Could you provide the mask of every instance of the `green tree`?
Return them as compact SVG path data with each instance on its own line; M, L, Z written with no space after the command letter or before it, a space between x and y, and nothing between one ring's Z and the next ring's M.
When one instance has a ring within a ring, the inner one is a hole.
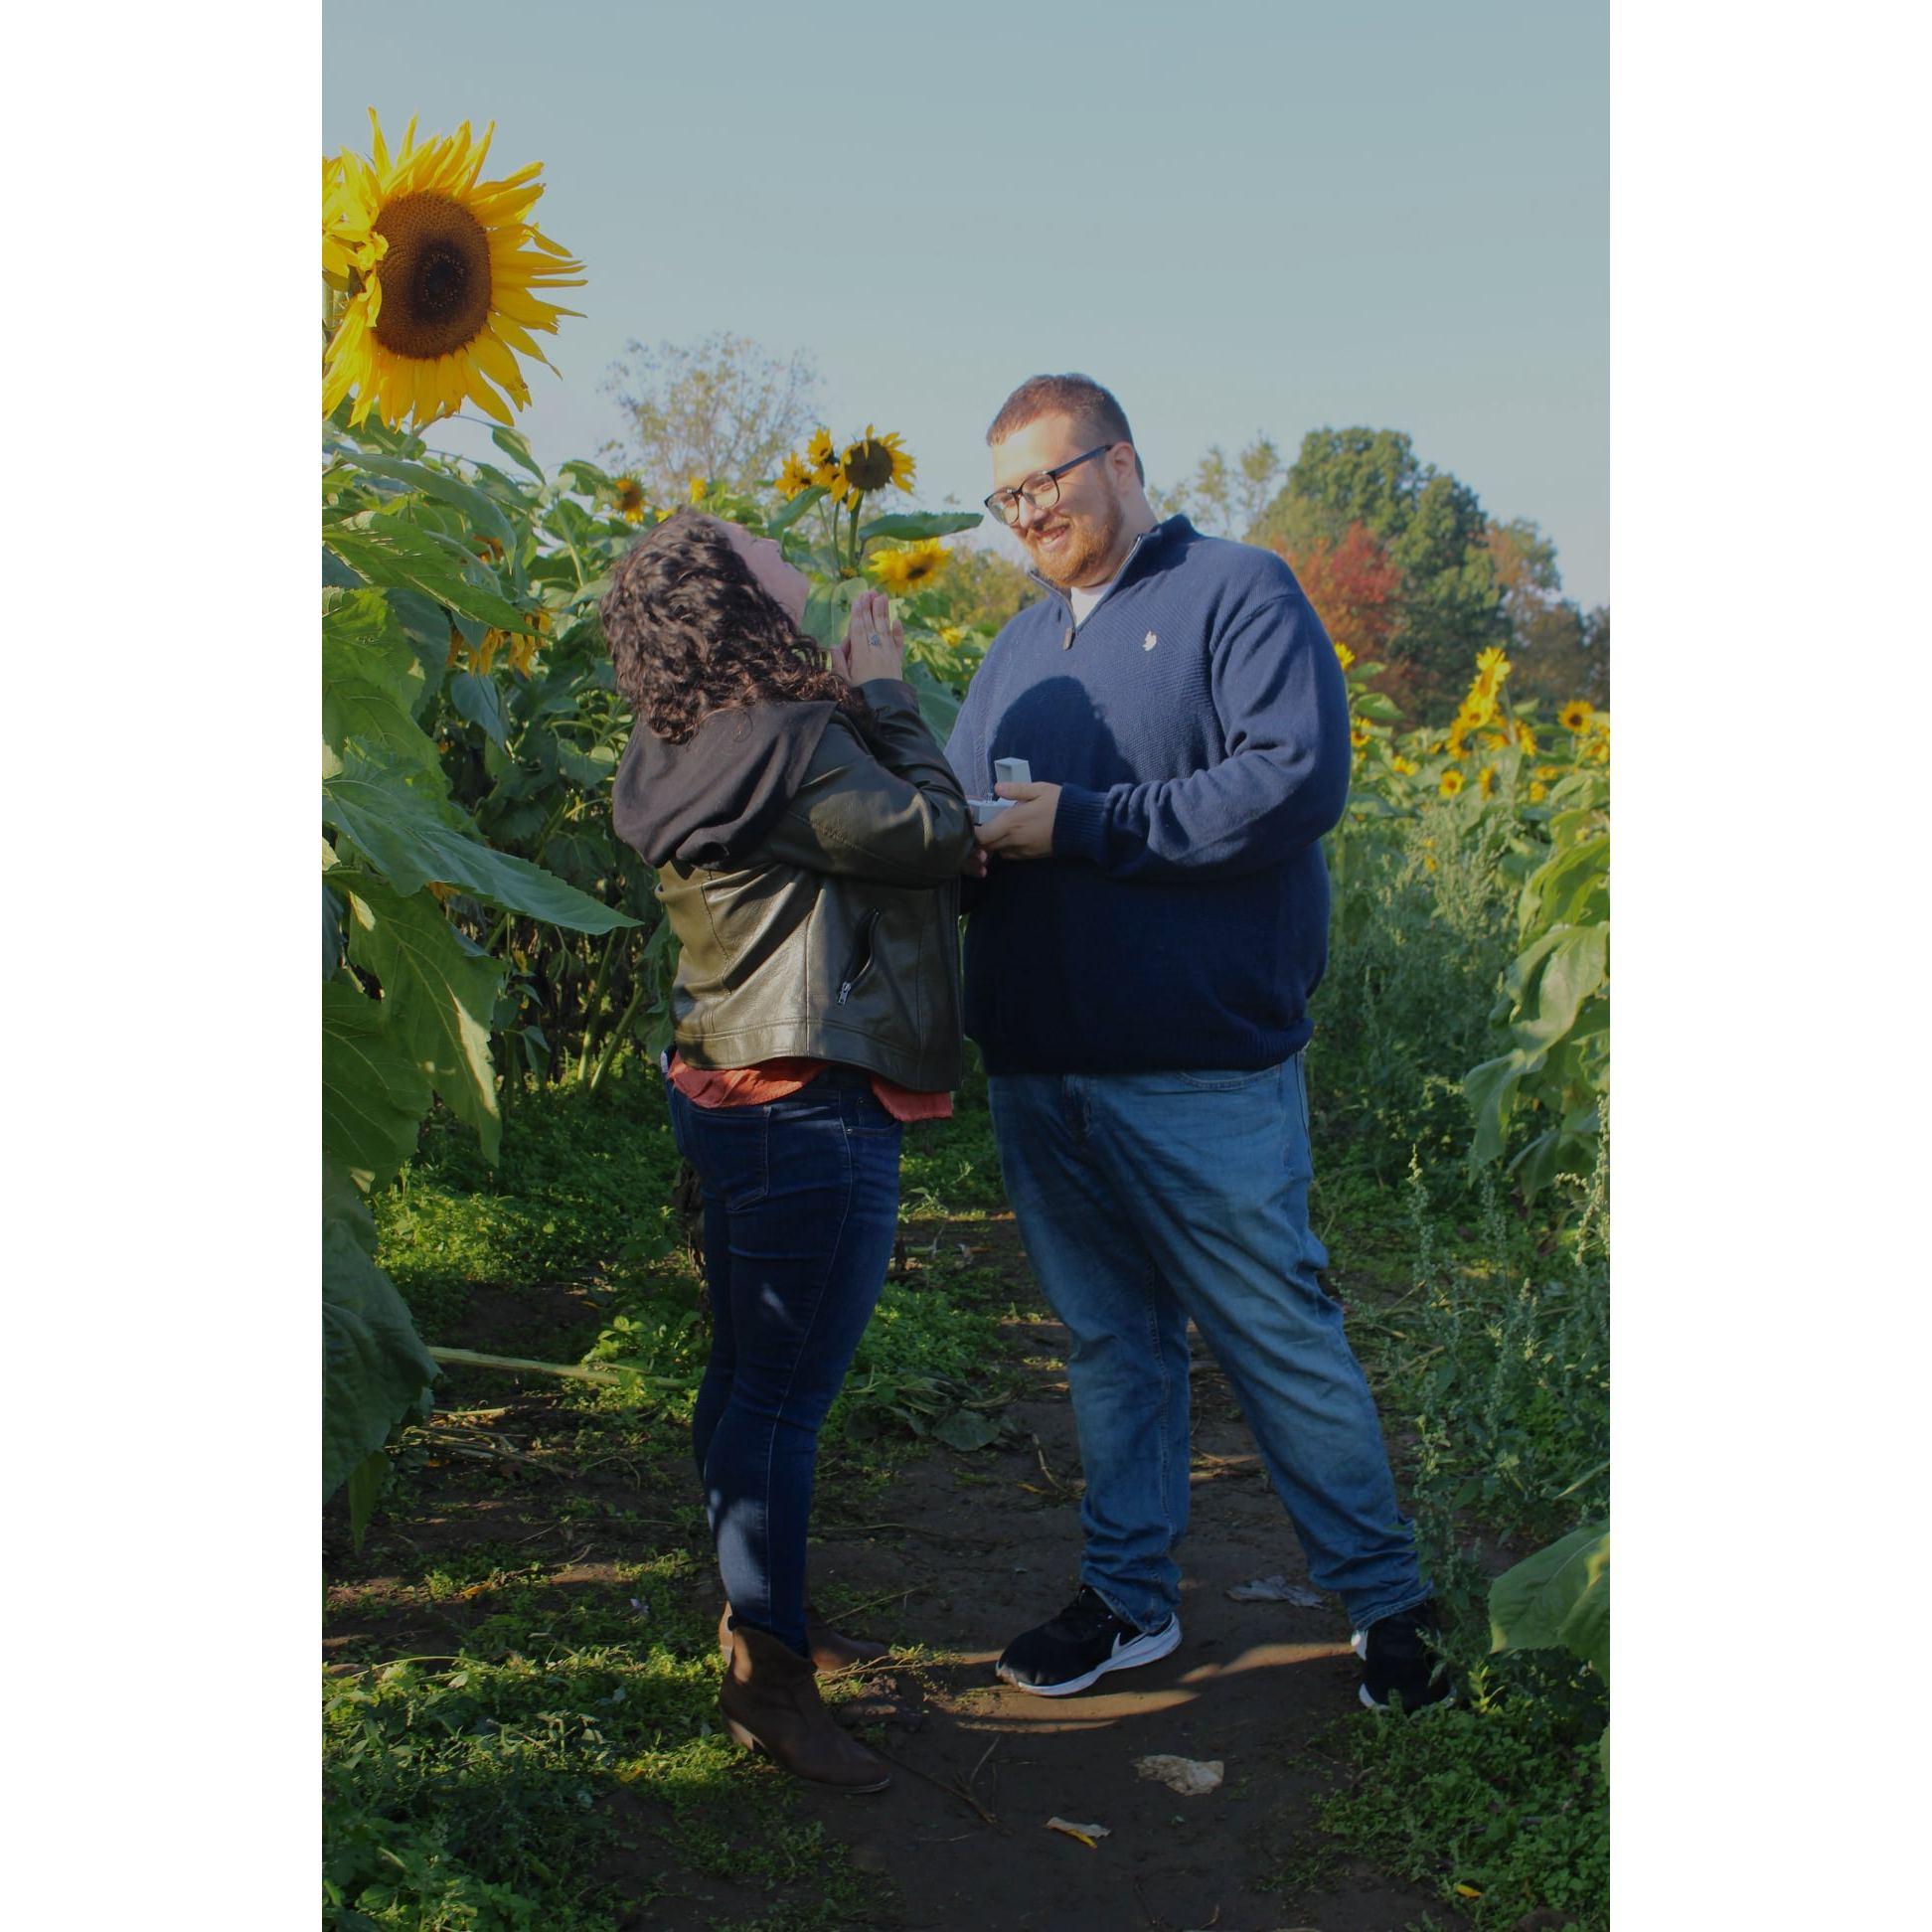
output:
M950 564L934 594L935 620L946 624L997 632L1019 609L1042 595L1039 585L1022 569L992 548L969 548L963 541L952 549Z
M1439 710L1463 688L1477 652L1509 638L1504 589L1489 541L1491 528L1476 493L1452 474L1420 462L1406 433L1354 426L1309 431L1280 491L1249 530L1249 540L1277 548L1297 566L1323 547L1337 547L1357 523L1381 542L1400 576L1395 625L1388 645L1392 677L1405 703L1424 712Z
M721 332L688 346L662 342L653 350L633 340L599 387L618 403L624 419L624 432L601 452L607 467L637 475L654 502L684 502L690 478L697 475L729 492L747 493L777 473L787 452L806 437L818 418L818 375L811 358L802 350L782 364L750 339Z

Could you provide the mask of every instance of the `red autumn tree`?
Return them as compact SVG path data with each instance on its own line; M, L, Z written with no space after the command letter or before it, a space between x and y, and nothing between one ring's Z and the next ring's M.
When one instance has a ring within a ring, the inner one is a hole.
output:
M1359 661L1384 657L1399 614L1400 572L1383 546L1364 522L1352 522L1339 542L1316 538L1299 556L1277 543L1276 548L1286 558L1332 638L1347 645Z

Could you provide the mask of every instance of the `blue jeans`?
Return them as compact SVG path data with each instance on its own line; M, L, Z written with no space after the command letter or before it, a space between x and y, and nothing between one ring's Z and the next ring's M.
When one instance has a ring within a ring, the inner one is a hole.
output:
M835 1065L797 1094L763 1105L703 1109L667 1087L674 1137L703 1184L705 1265L713 1312L713 1344L694 1412L693 1445L723 1579L735 1618L807 1654L804 1611L806 1544L819 1428L839 1389L885 1281L897 1221L900 1125L877 1102L864 1075Z
M1189 1318L1224 1368L1272 1483L1300 1536L1315 1585L1340 1595L1358 1628L1426 1599L1409 1522L1397 1504L1372 1396L1344 1336L1342 1311L1316 1277L1329 1257L1307 1222L1311 1160L1301 1055L1259 1071L1000 1075L988 1082L1005 1183L1034 1271L1072 1338L1067 1367L1085 1476L1082 1576L1118 1614L1145 1630L1161 1626L1179 1605L1180 1570L1171 1553L1186 1532L1190 1498Z

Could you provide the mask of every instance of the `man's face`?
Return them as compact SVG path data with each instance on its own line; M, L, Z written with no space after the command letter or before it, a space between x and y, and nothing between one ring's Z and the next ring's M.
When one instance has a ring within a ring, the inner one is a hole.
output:
M1114 557L1125 513L1114 458L1133 461L1126 444L1079 465L1058 479L1059 500L1043 511L1023 501L1015 531L1040 574L1058 586L1088 588L1104 582L1119 560ZM1034 421L992 446L994 489L1018 488L1039 474L1082 454L1100 438L1095 434L1083 441L1080 425L1064 414L1048 414Z

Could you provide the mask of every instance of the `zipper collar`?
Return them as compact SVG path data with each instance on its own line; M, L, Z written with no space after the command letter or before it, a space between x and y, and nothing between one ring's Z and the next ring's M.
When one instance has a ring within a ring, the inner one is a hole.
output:
M1178 514L1156 524L1136 538L1111 583L1110 595L1123 586L1134 564L1144 547L1154 547L1156 541L1192 528L1184 515ZM1070 600L1065 591L1029 565L1025 573L1060 603L1070 626L1073 622Z

